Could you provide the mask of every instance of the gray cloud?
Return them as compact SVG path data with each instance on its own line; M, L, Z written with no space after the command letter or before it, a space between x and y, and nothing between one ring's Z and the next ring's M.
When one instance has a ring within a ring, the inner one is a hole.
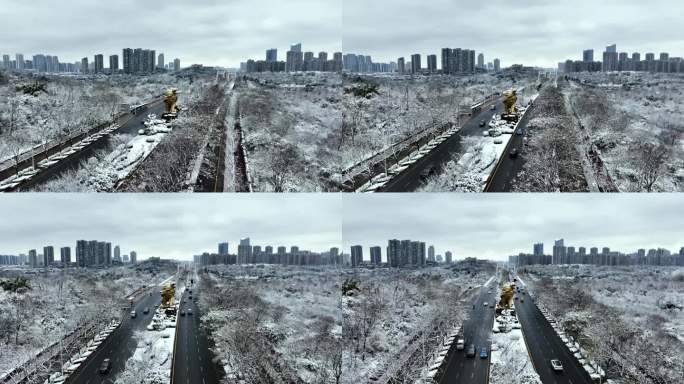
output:
M362 244L366 247L373 245L381 245L384 259L387 240L391 238L419 240L435 245L438 254L450 249L458 258L473 257L503 260L509 255L521 252L531 253L533 242L543 241L549 254L553 239L566 238L566 245L593 247L607 246L625 252L631 252L642 247L666 247L676 252L684 243L681 232L684 221L677 209L684 204L684 197L677 194L665 195L513 194L486 195L440 194L401 194L397 195L365 195L344 197L343 243L346 251L353 244Z
M638 0L566 0L558 1L536 0L521 0L513 2L506 0L471 1L459 0L437 0L418 2L411 0L344 0L343 15L343 50L373 55L376 61L396 61L397 57L415 53L438 54L441 47L462 47L484 52L487 62L498 56L503 64L522 63L530 65L551 66L568 58L580 58L583 49L595 48L595 59L600 60L600 54L607 45L617 42L619 51L668 52L673 56L683 55L684 32L681 31L679 18L684 11L684 3L665 0L646 1Z
M278 47L281 58L291 43L302 42L304 50L321 51L341 50L341 0L204 0L194 1L168 0L157 2L128 0L112 1L69 0L68 2L3 0L0 27L0 46L4 53L23 53L27 55L42 53L58 55L63 62L80 60L84 56L91 57L95 54L121 54L121 48L149 48L166 54L167 62L178 56L183 64L200 63L209 65L236 66L248 57L261 58L267 48Z
M3 214L0 223L0 254L26 253L31 248L42 249L44 245L74 246L77 239L109 241L121 245L124 252L135 250L143 257L156 256L185 259L204 251L216 251L217 242L228 241L231 245L231 251L236 252L236 242L241 237L250 236L256 245L298 245L301 249L324 250L341 243L341 198L337 195L229 195L172 195L140 194L106 195L72 194L18 194L4 196L0 201L0 210Z
M563 237L568 245L608 247L630 253L638 248L664 247L677 251L684 243L681 233L684 221L680 213L684 198L679 194L648 195L532 194L393 194L371 195L307 194L282 195L268 194L241 195L75 194L15 194L0 198L0 210L3 214L0 223L0 254L26 253L30 248L40 249L45 245L74 246L77 239L98 239L120 244L125 252L136 249L143 257L158 256L185 259L203 251L215 251L217 242L228 241L234 253L239 237L250 236L256 245L296 245L313 250L325 250L332 246L342 246L347 253L351 245L362 244L366 248L376 244L385 247L389 238L420 240L435 245L439 254L451 249L458 258L470 256L500 260L519 252L531 252L533 242L543 241L549 251L553 240Z

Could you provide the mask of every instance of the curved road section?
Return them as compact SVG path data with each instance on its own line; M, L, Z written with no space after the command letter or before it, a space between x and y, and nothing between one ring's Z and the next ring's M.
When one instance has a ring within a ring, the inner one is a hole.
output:
M489 380L489 375L491 335L495 314L495 310L488 305L495 303L496 289L496 279L486 285L480 288L480 292L473 302L474 309L468 319L463 326L464 337L466 346L464 350L456 350L455 343L447 359L445 371L439 383L444 384L486 384ZM472 357L466 357L466 350L470 344L474 344L476 355ZM480 358L480 350L486 347L488 356L486 359Z
M515 300L516 313L521 324L525 341L536 371L544 384L588 384L592 383L586 372L579 364L577 360L563 343L552 327L528 295L515 294L525 301ZM561 361L564 371L554 371L551 366L550 359L557 359Z

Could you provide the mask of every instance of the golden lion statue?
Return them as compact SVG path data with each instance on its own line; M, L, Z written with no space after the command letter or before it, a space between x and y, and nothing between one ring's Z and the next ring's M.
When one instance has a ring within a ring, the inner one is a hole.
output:
M517 102L517 92L514 88L509 90L503 92L504 99L503 101L505 108L505 114L510 115L516 115L516 108L515 106Z
M175 303L174 301L175 293L175 287L176 287L175 283L169 283L164 286L161 293L162 297L162 301L161 305L164 309L165 308L173 307Z
M178 90L175 88L170 88L165 91L164 96L164 101L166 108L166 113L175 114L179 111L177 110Z
M514 291L513 287L509 284L506 284L502 289L502 294L501 292L500 300L498 304L500 308L505 308L507 309L512 307L512 300L514 295Z

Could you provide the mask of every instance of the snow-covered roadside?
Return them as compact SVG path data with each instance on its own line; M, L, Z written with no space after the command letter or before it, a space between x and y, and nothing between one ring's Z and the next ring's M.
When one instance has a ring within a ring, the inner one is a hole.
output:
M410 166L418 161L434 149L459 131L461 129L457 127L452 127L439 136L431 140L416 151L408 155L402 160L388 169L386 173L380 174L371 179L365 184L358 188L356 192L373 192L383 187L394 177L410 167Z
M521 329L514 329L507 333L494 333L492 338L491 357L490 384L541 384L542 382L531 361L522 333Z
M165 384L170 383L177 324L178 315L166 315L162 309L158 306L145 331L136 332L133 337L137 345L135 352L127 361L125 370L117 376L116 384ZM178 302L185 288L176 290L176 308L178 308ZM173 276L164 281L167 283Z
M89 180L94 189L98 191L107 191L112 189L134 171L142 161L144 161L171 130L171 129L165 121L159 119L154 115L149 115L148 119L145 123L145 129L141 129L139 135L135 137L125 144L121 144L100 163Z
M35 164L35 168L27 168L21 171L17 174L7 179L0 181L0 191L8 190L13 188L26 181L30 180L36 175L42 171L54 165L72 155L80 151L87 146L103 137L111 134L119 128L119 126L114 124L106 128L85 138L79 142L65 148L60 152L40 161Z

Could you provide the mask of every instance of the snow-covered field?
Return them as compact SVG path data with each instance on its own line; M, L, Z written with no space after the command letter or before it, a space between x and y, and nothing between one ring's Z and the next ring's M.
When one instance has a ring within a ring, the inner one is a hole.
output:
M590 359L599 363L605 370L609 378L623 379L625 383L646 383L676 382L684 375L684 361L681 357L684 352L684 297L681 292L684 288L684 270L670 267L633 267L611 268L588 266L537 266L525 268L524 280L533 290L539 304L557 319L567 335L576 339L587 352Z
M607 74L601 73L584 73L572 75L576 79L563 91L584 127L582 134L586 136L586 141L597 148L616 187L622 192L640 192L644 191L667 192L684 190L684 112L681 101L684 96L684 78L681 74L637 73Z
M247 82L247 87L238 89L240 96L241 127L243 132L248 166L254 190L262 192L307 192L339 190L334 175L341 173L341 160L340 141L342 118L341 95L341 75L333 73L290 74L276 73L254 74Z

